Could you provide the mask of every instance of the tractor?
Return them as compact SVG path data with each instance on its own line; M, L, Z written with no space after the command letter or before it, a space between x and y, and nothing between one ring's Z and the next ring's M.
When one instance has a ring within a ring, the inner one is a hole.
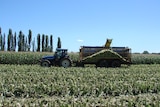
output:
M45 56L40 59L40 62L41 66L45 67L56 66L61 66L66 68L67 67L71 66L72 61L71 60L69 57L69 55L67 53L67 49L65 49L57 48L54 55L52 56Z

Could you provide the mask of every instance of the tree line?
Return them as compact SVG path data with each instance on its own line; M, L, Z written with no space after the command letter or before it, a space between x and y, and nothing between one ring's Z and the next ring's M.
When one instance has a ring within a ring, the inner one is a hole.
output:
M24 35L22 31L19 31L19 34L17 35L16 31L13 35L12 29L9 29L8 35L6 36L5 32L2 36L2 31L0 26L0 51L12 51L25 52L29 51L30 53L30 51L35 52L53 52L53 35L47 36L49 35L41 34L43 35L38 34L36 39L38 40L35 40L35 36L33 39L32 32L30 29L27 36ZM60 37L58 37L57 48L61 48L61 42Z

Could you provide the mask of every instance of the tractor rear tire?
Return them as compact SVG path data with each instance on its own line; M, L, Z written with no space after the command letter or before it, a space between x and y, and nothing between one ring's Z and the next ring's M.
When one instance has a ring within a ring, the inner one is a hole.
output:
M63 58L60 62L60 66L64 67L64 68L72 66L71 65L71 60L67 58Z
M49 61L45 60L41 62L41 66L44 67L50 67L50 65Z

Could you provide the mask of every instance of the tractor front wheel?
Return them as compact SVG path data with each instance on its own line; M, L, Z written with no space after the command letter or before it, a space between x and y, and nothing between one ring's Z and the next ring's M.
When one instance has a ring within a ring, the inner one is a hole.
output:
M65 58L60 61L60 66L65 67L65 68L71 66L71 60L67 58Z
M50 65L49 61L45 61L47 60L43 61L42 60L41 65L43 67L50 67Z

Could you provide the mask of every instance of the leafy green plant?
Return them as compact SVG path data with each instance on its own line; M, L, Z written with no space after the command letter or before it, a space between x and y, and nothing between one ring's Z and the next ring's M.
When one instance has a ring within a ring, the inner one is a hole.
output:
M0 100L0 106L32 106L76 106L120 106L155 106L159 105L160 101L160 78L159 80L160 72L160 67L157 63L152 65L133 65L129 67L113 68L103 68L87 67L83 68L79 67L78 68L74 67L66 68L60 67L56 67L44 68L37 65L0 65L0 91L1 95Z

